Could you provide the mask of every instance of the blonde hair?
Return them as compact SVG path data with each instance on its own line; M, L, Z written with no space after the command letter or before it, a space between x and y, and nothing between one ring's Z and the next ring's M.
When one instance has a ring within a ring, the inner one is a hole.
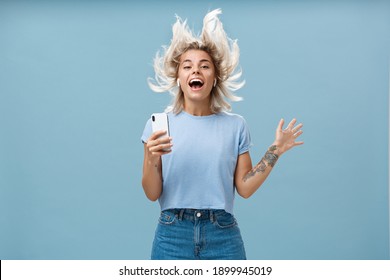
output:
M149 87L156 92L170 92L173 97L172 104L167 107L166 111L172 111L177 114L183 110L184 99L184 95L180 87L177 83L178 71L181 55L187 51L193 49L206 51L212 59L214 64L217 82L211 93L211 112L216 113L223 111L231 111L231 106L228 101L239 101L243 99L233 94L233 92L239 89L244 85L244 81L238 81L242 74L241 69L237 69L239 61L239 48L236 40L231 39L226 35L222 23L217 16L222 13L220 9L216 9L206 14L203 21L203 28L199 37L195 37L187 24L187 20L183 21L180 17L176 16L176 22L172 28L173 35L170 46L163 46L163 53L157 52L154 61L155 79L148 78Z

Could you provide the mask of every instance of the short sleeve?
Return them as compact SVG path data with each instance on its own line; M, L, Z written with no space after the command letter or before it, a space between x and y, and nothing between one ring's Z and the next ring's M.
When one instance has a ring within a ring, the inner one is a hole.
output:
M249 129L245 120L243 118L242 121L240 130L239 145L239 155L249 151L249 150L252 145L251 138L250 134Z
M144 143L147 143L147 141L151 135L152 133L152 129L151 120L150 117L146 123L143 133L141 137L141 141Z

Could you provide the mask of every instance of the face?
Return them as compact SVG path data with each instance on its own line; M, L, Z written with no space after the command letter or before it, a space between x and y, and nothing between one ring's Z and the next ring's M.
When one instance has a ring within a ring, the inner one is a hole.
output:
M189 50L181 55L179 69L178 74L178 78L180 82L180 86L184 94L185 102L191 101L204 102L209 102L212 89L214 85L215 75L215 70L213 62L211 58L207 52L200 50Z

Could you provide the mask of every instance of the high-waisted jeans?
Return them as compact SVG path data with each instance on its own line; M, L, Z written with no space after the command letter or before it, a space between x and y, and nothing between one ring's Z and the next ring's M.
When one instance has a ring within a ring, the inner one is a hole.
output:
M238 260L246 259L246 255L244 246L240 231L238 227L237 222L233 215L222 210L206 210L184 209L171 209L162 211L156 231L152 249L151 259L158 260L175 260L179 259L188 260L224 260L222 259Z

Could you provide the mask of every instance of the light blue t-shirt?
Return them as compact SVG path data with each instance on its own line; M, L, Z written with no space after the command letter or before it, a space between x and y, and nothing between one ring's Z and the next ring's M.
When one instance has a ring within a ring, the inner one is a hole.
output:
M239 115L225 112L207 116L193 116L183 111L178 114L168 113L170 135L172 139L172 152L162 156L162 166L163 188L159 201L162 210L177 208L206 209L223 209L227 212L232 213L235 193L234 176L238 156L248 151L251 145L250 134L244 118ZM152 133L151 119L146 124L141 140L145 143Z

